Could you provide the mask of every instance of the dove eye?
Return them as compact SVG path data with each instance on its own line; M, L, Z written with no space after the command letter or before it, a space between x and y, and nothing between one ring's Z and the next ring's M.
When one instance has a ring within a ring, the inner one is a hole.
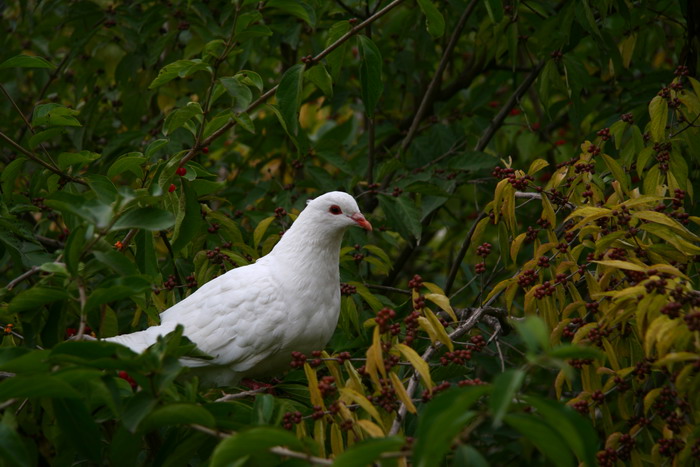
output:
M331 214L338 215L342 213L342 212L341 208L337 205L331 205L329 209L329 211Z

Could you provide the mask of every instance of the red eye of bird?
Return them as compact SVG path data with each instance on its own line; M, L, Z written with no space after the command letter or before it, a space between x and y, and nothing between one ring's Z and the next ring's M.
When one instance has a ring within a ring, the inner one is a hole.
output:
M342 213L342 211L340 207L336 205L333 205L329 207L329 212L335 215L338 215Z

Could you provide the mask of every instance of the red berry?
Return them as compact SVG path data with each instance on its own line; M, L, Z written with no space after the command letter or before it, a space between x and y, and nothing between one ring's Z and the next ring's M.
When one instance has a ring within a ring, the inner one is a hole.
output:
M204 147L201 149L204 154L208 154L209 153L209 149L208 147Z
M168 192L172 193L173 192L176 190L176 186L175 184L171 184L168 189Z
M187 171L185 167L179 167L176 171L177 175L182 176L184 176L185 175Z

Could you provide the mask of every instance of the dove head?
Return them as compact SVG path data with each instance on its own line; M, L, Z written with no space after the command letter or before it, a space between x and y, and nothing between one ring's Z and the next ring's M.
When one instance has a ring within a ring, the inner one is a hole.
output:
M372 226L365 218L361 212L354 198L347 193L335 191L327 193L307 202L307 206L300 215L300 218L304 216L325 227L333 230L337 229L343 231L348 227L356 225L371 232Z

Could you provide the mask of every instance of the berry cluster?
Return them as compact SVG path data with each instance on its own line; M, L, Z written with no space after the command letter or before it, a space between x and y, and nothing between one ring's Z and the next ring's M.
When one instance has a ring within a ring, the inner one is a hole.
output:
M535 241L540 230L541 229L536 229L531 226L528 226L525 235L525 239L524 243L527 244L531 243Z
M493 246L489 243L483 243L483 244L477 247L476 250L476 255L485 258L490 254L492 247Z
M593 363L593 359L571 359L566 362L575 369L581 369L585 366L589 365Z
M537 263L538 267L543 268L548 268L550 265L550 259L546 256L542 256L538 258L538 262Z
M685 317L684 315L684 320L687 326L690 331L700 331L700 312L696 311L689 313Z
M341 295L346 296L354 295L357 291L357 287L346 283L341 283L340 285Z
M282 424L283 428L289 430L293 430L294 425L298 424L302 422L302 416L301 412L298 411L294 412L286 412L283 417Z
M397 409L399 404L391 380L387 378L380 379L381 389L379 393L367 397L369 401L383 408L387 412L392 412Z
M535 298L539 299L543 299L545 296L549 296L553 295L554 291L554 286L548 281L544 281L541 285L537 287L534 293Z
M618 458L618 453L614 448L610 447L602 451L599 451L596 455L599 467L614 467Z
M423 402L427 402L433 398L438 393L450 388L451 384L447 381L445 381L433 387L432 391L427 389L423 391L421 398Z
M197 287L197 283L196 279L194 275L189 275L185 277L186 285L189 288L195 288Z
M394 333L393 331L395 327L391 324L391 320L396 317L396 312L392 308L385 307L378 311L375 320L379 327L381 333L385 333L391 330L393 335L399 334L398 332ZM400 330L400 327L397 329Z
M487 383L478 378L473 378L475 379L467 379L459 381L457 384L459 387L476 386L487 384Z
M403 190L402 189L398 187L394 187L392 194L393 197L399 197L403 192Z
M289 365L293 368L299 368L303 367L307 359L307 357L304 353L297 351L292 351L291 354L292 360Z
M220 224L213 222L212 222L208 228L207 231L212 234L216 233L220 228Z
M318 384L318 388L322 396L326 397L333 394L337 391L335 384L335 378L332 376L325 376L321 378Z
M177 285L177 280L175 275L169 275L166 281L162 284L163 288L167 289L168 290L173 290Z
M667 457L673 457L677 454L684 448L685 444L681 439L675 438L662 438L658 440L659 452L662 456Z
M646 376L651 374L652 368L653 359L647 357L647 358L636 363L635 368L631 373L634 376L640 380L644 380Z
M228 263L235 268L237 265L230 257L221 251L220 247L216 247L212 250L208 250L206 253L206 256L212 264L217 264L223 267Z
M586 173L595 174L595 164L593 163L582 163L574 165L574 169L576 174L582 173ZM596 148L596 146L591 144L591 148ZM590 152L590 147L589 150Z
M423 283L422 278L420 275L414 275L414 276L408 283L408 287L412 289L418 289L423 287Z
M404 344L410 346L415 339L417 334L417 330L419 326L418 321L418 317L420 317L420 312L413 310L409 315L404 318L404 322L406 329L406 334L404 340Z
M537 275L534 269L529 269L523 271L518 277L518 285L523 288L529 286L535 282L537 278Z
M287 211L282 207L278 207L274 209L274 214L276 218L281 218L287 216Z
M604 141L606 141L610 139L610 132L609 128L604 128L600 130L595 134L598 136Z
M578 400L572 404L572 408L583 415L588 415L589 408L589 404L588 401L584 400Z
M680 311L682 304L678 302L670 302L661 308L660 312L666 315L670 318L675 318L679 317Z
M479 334L472 336L470 339L471 346L473 347L473 351L479 352L480 351L485 347L487 343L486 340L483 335Z
M562 333L563 336L569 338L573 338L576 333L581 326L583 326L584 322L582 318L576 317L577 318L572 318L564 329Z
M464 362L471 360L471 350L467 349L460 350L456 350L453 352L447 352L442 356L440 357L440 361L441 365L446 366L450 364L463 365L466 363Z

